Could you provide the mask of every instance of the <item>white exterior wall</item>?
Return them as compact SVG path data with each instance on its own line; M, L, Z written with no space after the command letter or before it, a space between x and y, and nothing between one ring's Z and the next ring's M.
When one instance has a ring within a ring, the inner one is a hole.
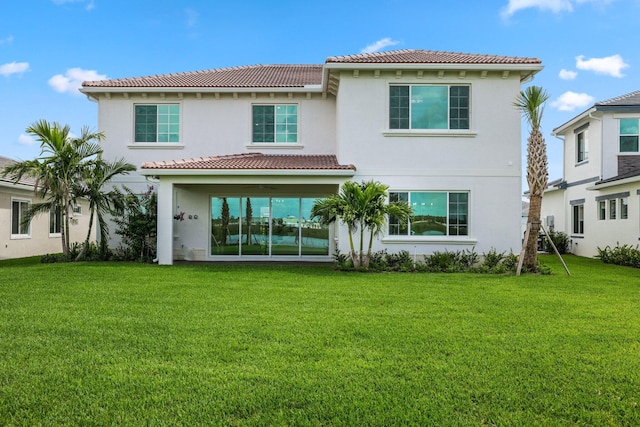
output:
M0 186L0 222L2 229L0 236L0 260L61 253L62 251L60 234L49 234L49 213L32 218L29 237L12 237L11 231L12 223L12 199L26 200L32 203L38 203L42 201L34 195L32 190L20 189L9 187ZM88 231L89 213L88 203L84 201L79 202L83 213L72 216L76 223L70 225L70 243L83 242ZM95 240L96 229L94 224L92 231L92 240Z
M144 162L257 152L268 154L336 154L340 164L354 164L357 169L353 181L376 180L390 186L390 191L469 191L469 236L380 237L376 239L374 250L386 249L390 252L406 250L413 254L429 254L435 251L473 249L480 253L494 250L518 253L521 247L521 114L511 105L521 88L520 73L515 71L506 78L502 71L468 71L463 75L457 70L446 71L441 77L436 71L423 71L420 78L416 71L405 70L398 79L395 71L382 71L377 78L373 71L361 70L357 78L349 70L341 73L337 97L315 93L275 93L273 99L269 93L218 93L202 93L199 100L193 93L178 94L167 92L163 96L150 92L144 97L138 93L99 95L99 129L105 133L104 152L107 159L123 158L139 167ZM164 176L159 190L158 255L160 264L170 264L175 259L207 260L210 232L210 196L219 194L219 184L237 185L243 178ZM430 84L470 85L470 131L417 133L388 130L388 97L390 84ZM299 145L251 144L252 104L277 104L296 103L299 107ZM180 103L181 144L134 144L134 104ZM248 185L308 183L307 192L325 184L337 189L347 175L324 180L317 176L307 182L301 176L255 177L245 180ZM136 191L145 191L149 183L140 174L119 177L115 184L125 184ZM346 227L335 227L339 250L346 253L349 249ZM181 222L173 220L173 215L182 210L188 218ZM116 228L111 225L112 237Z
M107 135L103 145L106 159L123 157L138 167L144 162L182 159L187 158L235 154L249 152L262 152L266 154L335 154L335 100L331 97L323 99L320 94L313 94L312 99L307 99L306 93L293 94L291 99L285 94L278 94L273 99L267 94L257 94L253 99L249 93L240 93L235 100L232 94L222 93L219 100L212 94L202 94L202 99L197 99L194 94L184 94L182 100L175 94L167 93L164 98L150 93L144 100L139 94L131 93L127 100L120 94L112 94L109 100L101 95L99 103L99 128ZM298 144L252 144L252 104L297 104L299 113ZM134 144L134 104L158 104L175 103L180 104L180 124L181 140L179 144L170 143L160 144L156 143Z
M99 97L99 129L105 133L106 138L103 144L105 158L114 159L122 157L139 168L145 162L172 160L243 153L286 154L335 154L335 98L315 93L309 95L305 93L274 93L273 97L268 93L236 93L218 93L219 100L213 93L203 93L199 100L195 94L187 93L182 95L167 93L162 97L158 94L148 93L144 99L141 94L129 93L126 98L117 92L107 97L103 95ZM298 104L298 144L252 144L252 108L253 104ZM162 104L175 103L180 104L180 143L157 144L157 143L134 144L134 106L138 104ZM181 207L177 209L175 201L171 209L171 215L178 211L192 210L194 204L206 204L197 208L198 212L203 212L201 223L206 225L208 197L183 187L173 193ZM174 247L196 249L196 259L201 259L207 246L201 240L209 235L201 229L189 238L191 227L184 230L188 235L176 234ZM137 192L146 191L149 184L159 188L159 183L145 178L137 173L115 177L113 184L126 186ZM116 225L110 221L110 247L118 246L119 236L115 235ZM159 216L169 214L159 209ZM171 222L162 221L168 226ZM196 200L190 200L196 195ZM191 257L193 252L186 256Z
M381 73L379 78L361 71L358 77L349 72L342 72L337 103L337 133L338 157L341 163L357 164L356 181L373 179L389 185L391 191L418 191L423 190L470 191L469 209L470 235L455 237L384 237L376 241L375 250L386 248L391 252L406 250L411 253L428 254L438 250L475 249L479 254L491 250L520 252L521 244L521 124L519 112L511 105L520 89L519 75L504 79L497 73L480 79L480 73L467 73L464 79L460 79L457 71L448 72L441 80L434 72L419 79L414 71L404 71L401 78L396 78L395 73ZM437 135L401 136L388 131L388 104L389 84L430 84L469 84L471 88L471 129L445 136L441 131ZM344 227L339 235L340 251L348 251L348 237Z

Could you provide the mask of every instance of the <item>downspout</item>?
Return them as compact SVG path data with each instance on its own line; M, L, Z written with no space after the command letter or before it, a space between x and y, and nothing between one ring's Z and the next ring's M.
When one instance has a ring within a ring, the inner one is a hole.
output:
M589 118L602 122L600 124L601 131L600 140L600 169L599 174L600 180L602 180L604 176L603 172L604 170L604 131L603 126L604 128L604 123L602 119L600 118L595 117L591 111L589 114Z

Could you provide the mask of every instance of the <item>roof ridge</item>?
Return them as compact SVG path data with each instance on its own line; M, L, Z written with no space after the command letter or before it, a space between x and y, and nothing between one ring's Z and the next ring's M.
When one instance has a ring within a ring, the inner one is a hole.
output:
M632 96L640 95L640 90L636 90L636 91L621 95L601 101L596 103L595 105L603 105L615 102L629 98L634 97Z
M174 77L195 75L213 73L220 73L232 71L248 70L253 69L267 68L269 67L274 68L317 67L322 67L322 64L252 64L250 65L245 65L215 68L190 71L154 74L142 76L116 78L112 79L104 79L107 81L115 82L124 81L142 81L166 77ZM83 86L88 83L104 80L89 80L83 82Z

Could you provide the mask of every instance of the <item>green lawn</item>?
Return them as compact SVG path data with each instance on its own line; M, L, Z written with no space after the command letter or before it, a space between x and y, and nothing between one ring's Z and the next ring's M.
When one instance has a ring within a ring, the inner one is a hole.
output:
M0 262L0 425L510 425L640 425L640 271L570 256L566 259L573 276L568 278L556 258L542 257L555 273L550 276L506 276L455 274L368 274L337 272L330 267L296 266L186 265L172 267L118 263L38 264L31 261Z

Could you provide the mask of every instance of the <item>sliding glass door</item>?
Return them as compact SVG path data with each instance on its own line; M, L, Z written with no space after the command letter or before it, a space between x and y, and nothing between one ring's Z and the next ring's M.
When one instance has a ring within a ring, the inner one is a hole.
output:
M311 208L316 198L282 197L215 197L211 197L211 220L210 255L215 256L225 255L238 256L278 256L329 255L329 231L327 226L322 225L316 220L311 219Z

